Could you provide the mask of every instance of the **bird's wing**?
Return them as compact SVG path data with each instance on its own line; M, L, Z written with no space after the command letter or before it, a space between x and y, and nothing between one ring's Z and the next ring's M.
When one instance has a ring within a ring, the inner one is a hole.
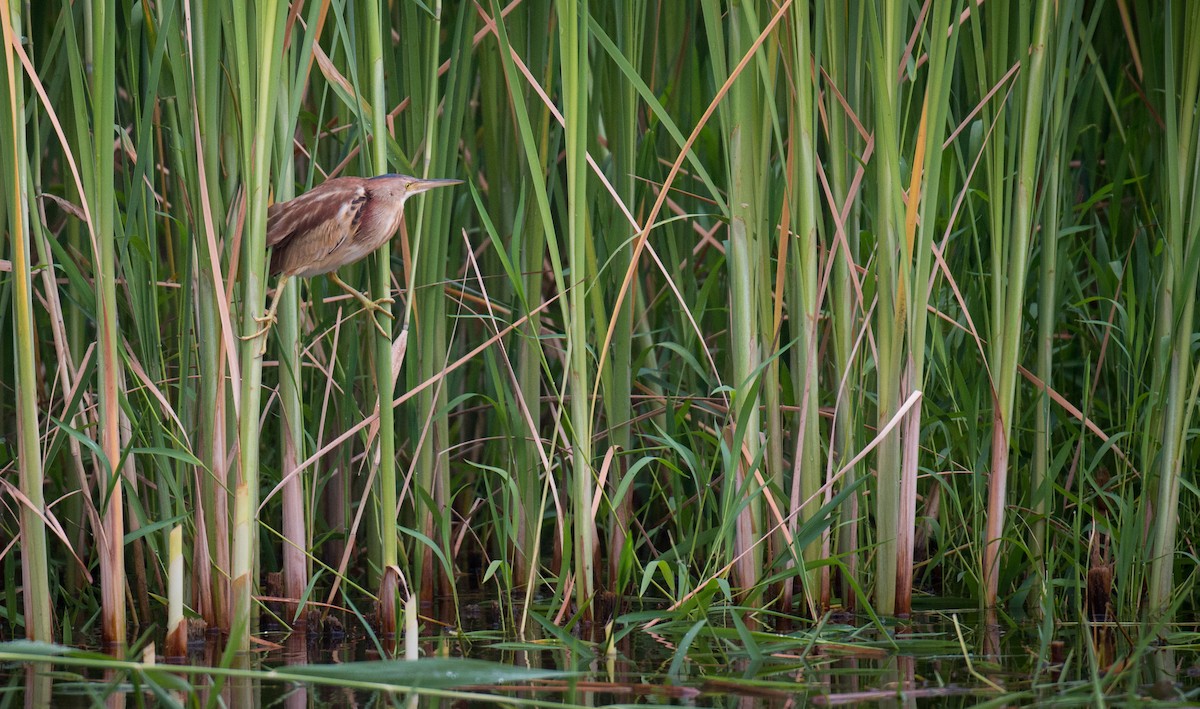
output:
M367 200L367 194L362 177L334 178L289 201L272 205L268 211L267 246L276 247L284 244L297 236L317 230L331 221L345 219L348 215L357 228L360 210ZM341 212L343 210L354 210L353 214Z

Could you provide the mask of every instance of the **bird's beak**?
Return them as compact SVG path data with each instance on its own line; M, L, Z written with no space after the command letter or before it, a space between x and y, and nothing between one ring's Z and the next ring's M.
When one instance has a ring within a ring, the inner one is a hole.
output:
M435 188L460 184L462 184L463 180L449 179L415 179L407 184L407 192L409 196L421 193Z

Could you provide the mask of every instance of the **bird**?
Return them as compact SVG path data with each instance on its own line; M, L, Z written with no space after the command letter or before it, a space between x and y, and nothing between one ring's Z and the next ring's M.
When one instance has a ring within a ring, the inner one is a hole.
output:
M384 306L395 301L389 297L373 300L345 283L336 275L336 269L359 260L378 249L396 233L402 223L404 204L410 197L437 188L460 184L462 180L421 178L398 174L384 174L372 177L341 177L330 179L293 199L271 205L268 210L266 245L271 248L270 274L279 276L274 296L264 318L254 318L264 327L243 339L253 339L265 334L275 320L280 294L289 278L327 274L330 280L356 298L368 312L394 317ZM386 333L373 316L372 322L382 335Z

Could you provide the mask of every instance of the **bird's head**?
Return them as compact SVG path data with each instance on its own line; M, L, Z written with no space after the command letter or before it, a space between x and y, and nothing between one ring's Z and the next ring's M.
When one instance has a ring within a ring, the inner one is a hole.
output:
M411 196L439 187L461 184L462 180L448 179L428 179L398 174L385 174L368 179L367 185L374 199L401 204Z

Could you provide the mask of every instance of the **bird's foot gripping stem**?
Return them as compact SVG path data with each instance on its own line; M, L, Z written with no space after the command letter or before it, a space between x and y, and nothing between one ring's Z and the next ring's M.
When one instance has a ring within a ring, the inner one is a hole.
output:
M273 312L269 311L262 317L253 317L254 321L262 327L252 333L238 336L243 341L250 341L261 337L265 338L270 329L277 323L277 317Z
M370 314L372 323L381 336L390 339L389 335L380 323L376 316L382 315L394 321L395 317L388 307L396 301L390 297L386 297L375 300L371 300L363 297L360 301L366 311Z
M372 323L382 336L389 337L387 333L377 319L376 315L382 315L394 321L395 317L387 306L394 304L395 300L388 296L373 300L344 282L332 271L329 276L332 281L356 299L371 316Z
M275 293L266 312L263 317L253 316L253 320L262 327L253 333L239 336L242 341L251 341L262 337L261 351L266 352L267 334L277 322L276 314L280 296L288 277L282 276L277 284Z

